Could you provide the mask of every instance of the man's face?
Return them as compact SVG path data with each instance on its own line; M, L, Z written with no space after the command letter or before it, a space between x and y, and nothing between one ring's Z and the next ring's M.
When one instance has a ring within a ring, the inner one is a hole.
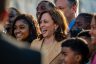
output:
M85 21L83 17L78 17L76 20L75 26L77 27L75 28L83 29L87 28L86 27Z
M55 3L57 8L61 9L64 13L67 19L69 19L72 14L71 7L69 7L69 5L67 4L69 4L68 0L57 0L56 3Z
M60 57L61 64L80 64L81 59L77 58L79 55L81 58L81 55L72 50L70 47L63 47L61 51L61 59Z

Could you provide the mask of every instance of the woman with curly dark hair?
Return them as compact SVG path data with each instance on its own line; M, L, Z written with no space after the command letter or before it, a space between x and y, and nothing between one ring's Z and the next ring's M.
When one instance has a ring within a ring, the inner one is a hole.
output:
M12 30L12 36L16 38L18 40L27 42L31 43L33 40L37 38L37 32L36 27L34 22L35 22L34 18L30 15L22 14L18 16L17 16L14 21L12 27L13 27Z

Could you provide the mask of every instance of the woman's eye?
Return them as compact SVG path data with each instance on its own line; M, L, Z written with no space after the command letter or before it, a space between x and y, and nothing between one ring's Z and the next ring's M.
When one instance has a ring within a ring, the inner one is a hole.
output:
M26 27L22 26L21 25L20 29L24 29Z
M44 20L44 23L48 23L48 21L46 20Z

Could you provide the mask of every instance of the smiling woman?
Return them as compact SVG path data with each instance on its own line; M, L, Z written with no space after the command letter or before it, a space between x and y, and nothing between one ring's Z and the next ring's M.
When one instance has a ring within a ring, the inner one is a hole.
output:
M37 38L37 33L36 29L33 18L32 17L32 16L24 14L20 14L22 15L17 16L14 21L12 27L13 27L12 30L12 36L16 38L17 40L24 41L31 43L33 40Z
M51 11L46 11L42 12L39 18L38 17L39 26L40 24L40 29L42 34L41 34L39 39L34 40L31 45L31 47L34 47L40 49L44 55L43 60L44 64L51 64L51 63L56 57L60 52L61 47L59 46L61 46L61 42L65 39L67 34L66 35L67 31L67 24L64 14L63 16L63 12L61 10L57 9L53 8L55 9L49 10Z

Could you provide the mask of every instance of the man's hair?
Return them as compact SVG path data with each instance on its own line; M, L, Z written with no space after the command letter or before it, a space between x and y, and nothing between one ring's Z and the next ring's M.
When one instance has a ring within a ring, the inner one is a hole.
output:
M73 5L77 5L77 0L68 0L70 7Z
M77 5L77 0L68 0L70 8L72 5ZM54 0L54 2L55 4L57 0Z
M41 9L46 10L50 10L50 9L55 7L55 6L52 2L48 1L40 1L42 2L38 3L36 10L37 10L37 12L40 5Z

